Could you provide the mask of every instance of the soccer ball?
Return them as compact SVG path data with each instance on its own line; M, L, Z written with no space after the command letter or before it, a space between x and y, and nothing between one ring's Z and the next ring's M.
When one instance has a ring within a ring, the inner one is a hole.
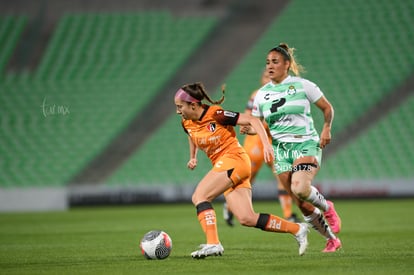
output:
M163 231L159 230L152 230L144 235L140 242L140 246L142 254L148 259L163 259L167 258L170 254L172 249L172 243L171 239L167 233Z

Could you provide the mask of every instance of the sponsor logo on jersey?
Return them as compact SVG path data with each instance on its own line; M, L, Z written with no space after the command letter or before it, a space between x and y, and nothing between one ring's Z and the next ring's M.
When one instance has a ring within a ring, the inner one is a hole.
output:
M296 92L296 90L294 86L292 85L290 85L287 91L287 94L290 95L294 95Z
M216 129L216 124L213 122L211 122L207 127L207 128L210 132L214 132Z
M237 116L237 113L229 111L224 111L224 116L233 118Z

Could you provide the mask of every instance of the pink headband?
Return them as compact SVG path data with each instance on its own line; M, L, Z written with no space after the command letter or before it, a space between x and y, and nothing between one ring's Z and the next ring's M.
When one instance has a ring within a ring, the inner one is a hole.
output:
M193 97L182 89L181 88L176 92L175 97L176 98L177 98L187 102L199 102L201 101Z

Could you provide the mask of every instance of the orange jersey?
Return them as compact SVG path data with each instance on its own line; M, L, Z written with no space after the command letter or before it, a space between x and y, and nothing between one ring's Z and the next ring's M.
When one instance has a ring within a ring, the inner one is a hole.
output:
M251 168L249 158L243 147L239 143L234 128L237 123L239 117L239 113L223 110L220 106L214 105L212 106L204 105L205 110L201 117L198 121L186 120L182 120L182 125L196 147L205 152L213 165L213 171L218 172L227 171L227 175L234 184L224 192L225 196L237 188L251 188L250 180Z
M205 110L199 121L183 120L182 123L183 127L197 148L205 152L208 157L214 165L219 158L225 154L232 153L240 153L245 151L238 142L234 128L237 122L240 113L223 110L220 106L216 105L210 106L204 105Z

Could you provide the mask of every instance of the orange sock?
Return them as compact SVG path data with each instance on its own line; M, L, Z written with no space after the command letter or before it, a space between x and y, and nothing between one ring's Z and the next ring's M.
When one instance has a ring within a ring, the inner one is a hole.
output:
M278 190L278 197L283 213L284 218L290 218L292 215L292 199L290 195L284 190Z
M265 231L271 232L286 233L297 234L300 228L299 224L290 222L277 216L270 214L260 214L256 227L261 229Z
M203 230L206 236L206 243L209 244L216 244L220 243L218 235L216 220L216 214L214 210L211 206L212 205L208 203L210 207L206 209L199 211L199 207L197 206L198 211L197 212L198 219Z

